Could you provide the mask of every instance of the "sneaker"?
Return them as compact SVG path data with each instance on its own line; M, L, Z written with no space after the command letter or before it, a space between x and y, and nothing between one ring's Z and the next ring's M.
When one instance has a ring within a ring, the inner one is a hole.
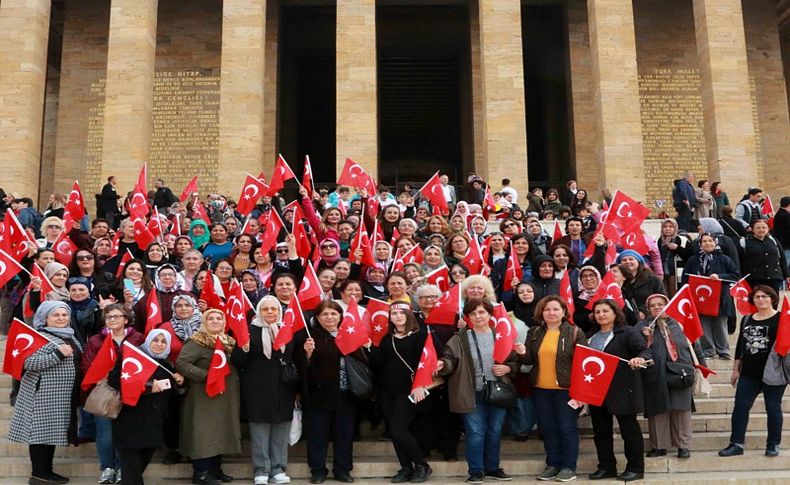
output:
M281 472L271 477L271 483L276 484L287 484L291 482L291 481L290 477L283 472Z
M254 485L268 485L269 481L269 477L266 475L260 475L262 476L258 476L254 477Z
M555 478L561 471L559 467L550 466L546 466L543 472L536 477L538 480L545 481L550 481L555 479Z
M506 474L502 468L493 471L489 471L485 473L485 478L488 478L499 481L508 481L512 480L512 477Z
M780 451L778 445L768 445L766 448L765 452L765 456L770 457L775 457L779 456Z
M484 483L484 474L481 472L474 472L469 474L468 478L466 479L466 483L473 484L480 484Z
M113 468L105 468L101 473L98 482L100 484L111 484L115 483L115 477L116 473Z
M555 480L559 482L567 482L575 480L577 477L575 471L567 468L562 468L559 473L555 476Z
M120 468L115 470L115 484L121 484L122 482L122 471Z

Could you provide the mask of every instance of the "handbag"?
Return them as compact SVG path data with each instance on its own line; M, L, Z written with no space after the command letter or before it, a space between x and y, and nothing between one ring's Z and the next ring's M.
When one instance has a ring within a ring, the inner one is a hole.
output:
M354 396L360 399L366 399L372 395L373 391L373 384L371 372L368 366L365 363L349 356L344 357L345 363L345 367L349 389Z
M712 387L710 383L699 368L696 367L699 366L699 361L693 346L689 340L687 339L691 353L692 358L695 368L695 376L692 394L695 397L709 397L712 391Z
M500 380L488 380L484 378L482 400L487 403L500 408L510 408L515 403L516 397L516 391L514 386ZM482 368L482 357L475 332L471 331L479 361Z
M289 430L289 445L294 446L300 439L302 435L303 425L302 418L303 420L303 412L300 405L298 401L295 404L292 416L292 419Z
M109 385L105 378L97 383L88 396L84 406L85 411L99 417L104 417L114 419L119 415L122 407L120 392Z
M787 375L790 375L790 352L784 358L776 352L774 347L770 351L763 373L762 382L767 385L787 385L790 380Z
M693 386L695 379L695 369L692 365L669 360L666 363L666 379L667 387L671 389L685 389Z
M281 356L279 360L280 364L280 380L285 384L293 387L297 387L301 381L300 377L299 372L294 362L287 360Z

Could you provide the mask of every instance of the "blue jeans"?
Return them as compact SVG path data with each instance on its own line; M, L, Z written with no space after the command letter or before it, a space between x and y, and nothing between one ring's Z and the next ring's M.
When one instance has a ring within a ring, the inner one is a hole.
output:
M573 409L567 404L570 399L568 391L564 389L556 390L535 388L533 398L539 421L539 425L542 432L547 465L562 468L566 468L575 471L579 452L579 434L577 426L578 411Z
M113 446L112 431L112 420L109 418L95 416L96 434L96 447L101 469L110 468L116 469L121 468L118 456Z
M512 407L507 410L507 422L511 432L516 436L528 434L532 429L536 423L537 418L534 404L532 398L528 397L518 397Z
M762 390L767 416L767 423L768 433L765 446L780 445L783 423L783 415L781 407L781 402L786 386L782 385L773 386L764 384L761 380L741 376L738 381L735 396L735 404L731 420L731 435L730 442L742 445L745 443L745 434L748 424L750 410L757 396Z
M96 436L95 416L87 412L81 407L79 409L79 420L78 437L89 440L95 440Z
M500 469L500 441L501 433L507 413L507 409L490 405L482 401L482 392L475 392L475 410L462 415L465 427L465 451L469 474L476 473L483 473L487 471L494 471Z

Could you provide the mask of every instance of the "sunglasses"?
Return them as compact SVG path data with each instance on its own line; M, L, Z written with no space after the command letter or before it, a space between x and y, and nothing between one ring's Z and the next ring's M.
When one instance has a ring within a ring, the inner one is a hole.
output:
M61 229L63 228L59 225L55 224L54 224L47 225L47 228L50 229Z
M320 248L323 249L331 248L334 249L335 247L336 246L330 244L328 245L321 245Z
M283 254L290 252L287 250L289 249L278 249L277 248L276 253Z
M87 261L94 260L94 256L92 255L79 255L75 258L79 261Z

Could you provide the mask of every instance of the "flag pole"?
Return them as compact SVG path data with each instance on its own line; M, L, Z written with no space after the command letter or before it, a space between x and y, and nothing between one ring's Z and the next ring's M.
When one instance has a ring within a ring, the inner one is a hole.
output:
M688 284L684 284L667 303L664 308L668 307L683 290L684 288L688 286ZM660 314L654 318L648 326L649 327L654 327L656 321L664 314L664 310L662 310Z
M612 356L623 362L631 364L629 360L612 354L611 354L607 354ZM599 352L602 352L585 345L577 344L577 347L582 347ZM644 365L640 365L639 368L646 368L648 367Z
M297 296L295 295L294 294L294 298L296 298L296 305L299 312L302 313L302 317L304 320L304 314L302 311L300 303ZM309 330L309 322L305 322L305 327L304 327L307 334L308 338L312 338L311 334Z

